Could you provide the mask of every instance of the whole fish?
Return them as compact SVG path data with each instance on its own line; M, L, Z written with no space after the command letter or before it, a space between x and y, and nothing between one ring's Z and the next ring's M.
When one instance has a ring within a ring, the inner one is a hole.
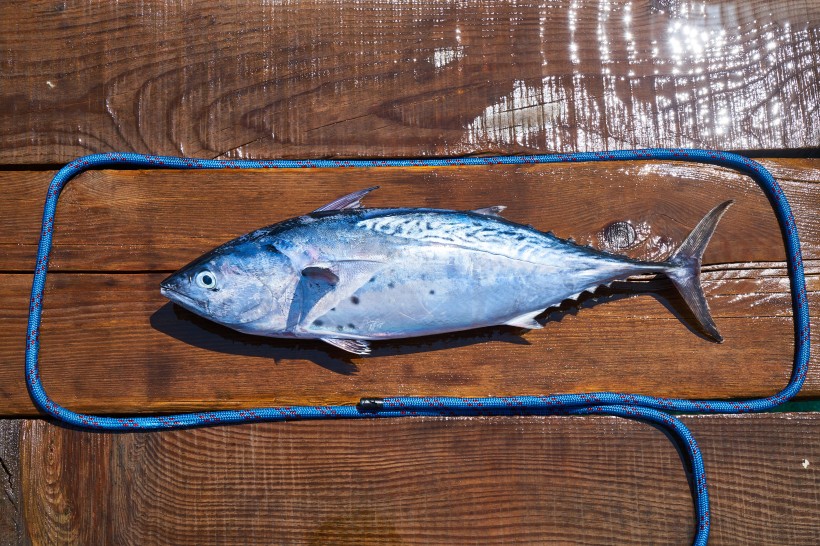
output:
M670 278L705 331L717 341L723 341L711 317L699 280L702 254L730 200L710 211L666 262L648 262L603 252L500 218L503 205L467 211L414 208L362 209L360 200L376 187L354 192L308 214L256 230L213 249L161 282L161 293L184 308L240 332L271 337L319 339L354 354L370 353L369 340L406 338L503 324L533 329L542 327L534 318L548 308L603 285L638 274L661 273Z

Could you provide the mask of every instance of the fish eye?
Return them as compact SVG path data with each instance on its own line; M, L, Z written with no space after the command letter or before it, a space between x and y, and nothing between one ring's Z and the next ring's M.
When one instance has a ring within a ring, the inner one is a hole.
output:
M202 288L214 290L216 287L216 276L211 272L207 270L203 270L198 273L195 278L195 281L198 286Z

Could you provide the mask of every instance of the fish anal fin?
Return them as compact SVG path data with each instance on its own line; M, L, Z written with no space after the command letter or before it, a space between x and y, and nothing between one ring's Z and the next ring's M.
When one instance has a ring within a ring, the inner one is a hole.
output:
M368 340L348 339L329 337L322 337L318 339L352 354L362 355L366 355L370 354L371 350Z
M472 210L471 212L487 216L501 217L501 212L503 212L507 207L503 205L494 206L476 209Z
M538 310L536 311L527 313L516 317L504 323L506 325L529 329L540 329L544 327L537 321L534 319L544 310Z
M341 197L313 211L313 213L327 211L354 209L362 208L361 199L374 190L379 188L379 186L373 186Z

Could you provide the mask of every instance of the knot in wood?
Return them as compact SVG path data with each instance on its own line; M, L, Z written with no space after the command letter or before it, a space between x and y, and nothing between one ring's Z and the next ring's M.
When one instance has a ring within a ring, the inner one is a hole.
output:
M638 238L636 230L632 224L628 221L615 221L604 227L602 231L602 241L606 247L615 250L622 250L627 249L635 245Z

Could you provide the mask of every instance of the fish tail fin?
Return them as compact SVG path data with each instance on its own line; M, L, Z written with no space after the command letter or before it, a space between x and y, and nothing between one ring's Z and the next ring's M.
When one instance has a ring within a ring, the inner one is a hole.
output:
M734 203L730 200L720 204L707 213L666 263L665 275L670 279L705 332L718 342L722 342L723 338L719 332L711 316L705 296L701 286L700 278L702 258L705 250L721 218L728 208Z

